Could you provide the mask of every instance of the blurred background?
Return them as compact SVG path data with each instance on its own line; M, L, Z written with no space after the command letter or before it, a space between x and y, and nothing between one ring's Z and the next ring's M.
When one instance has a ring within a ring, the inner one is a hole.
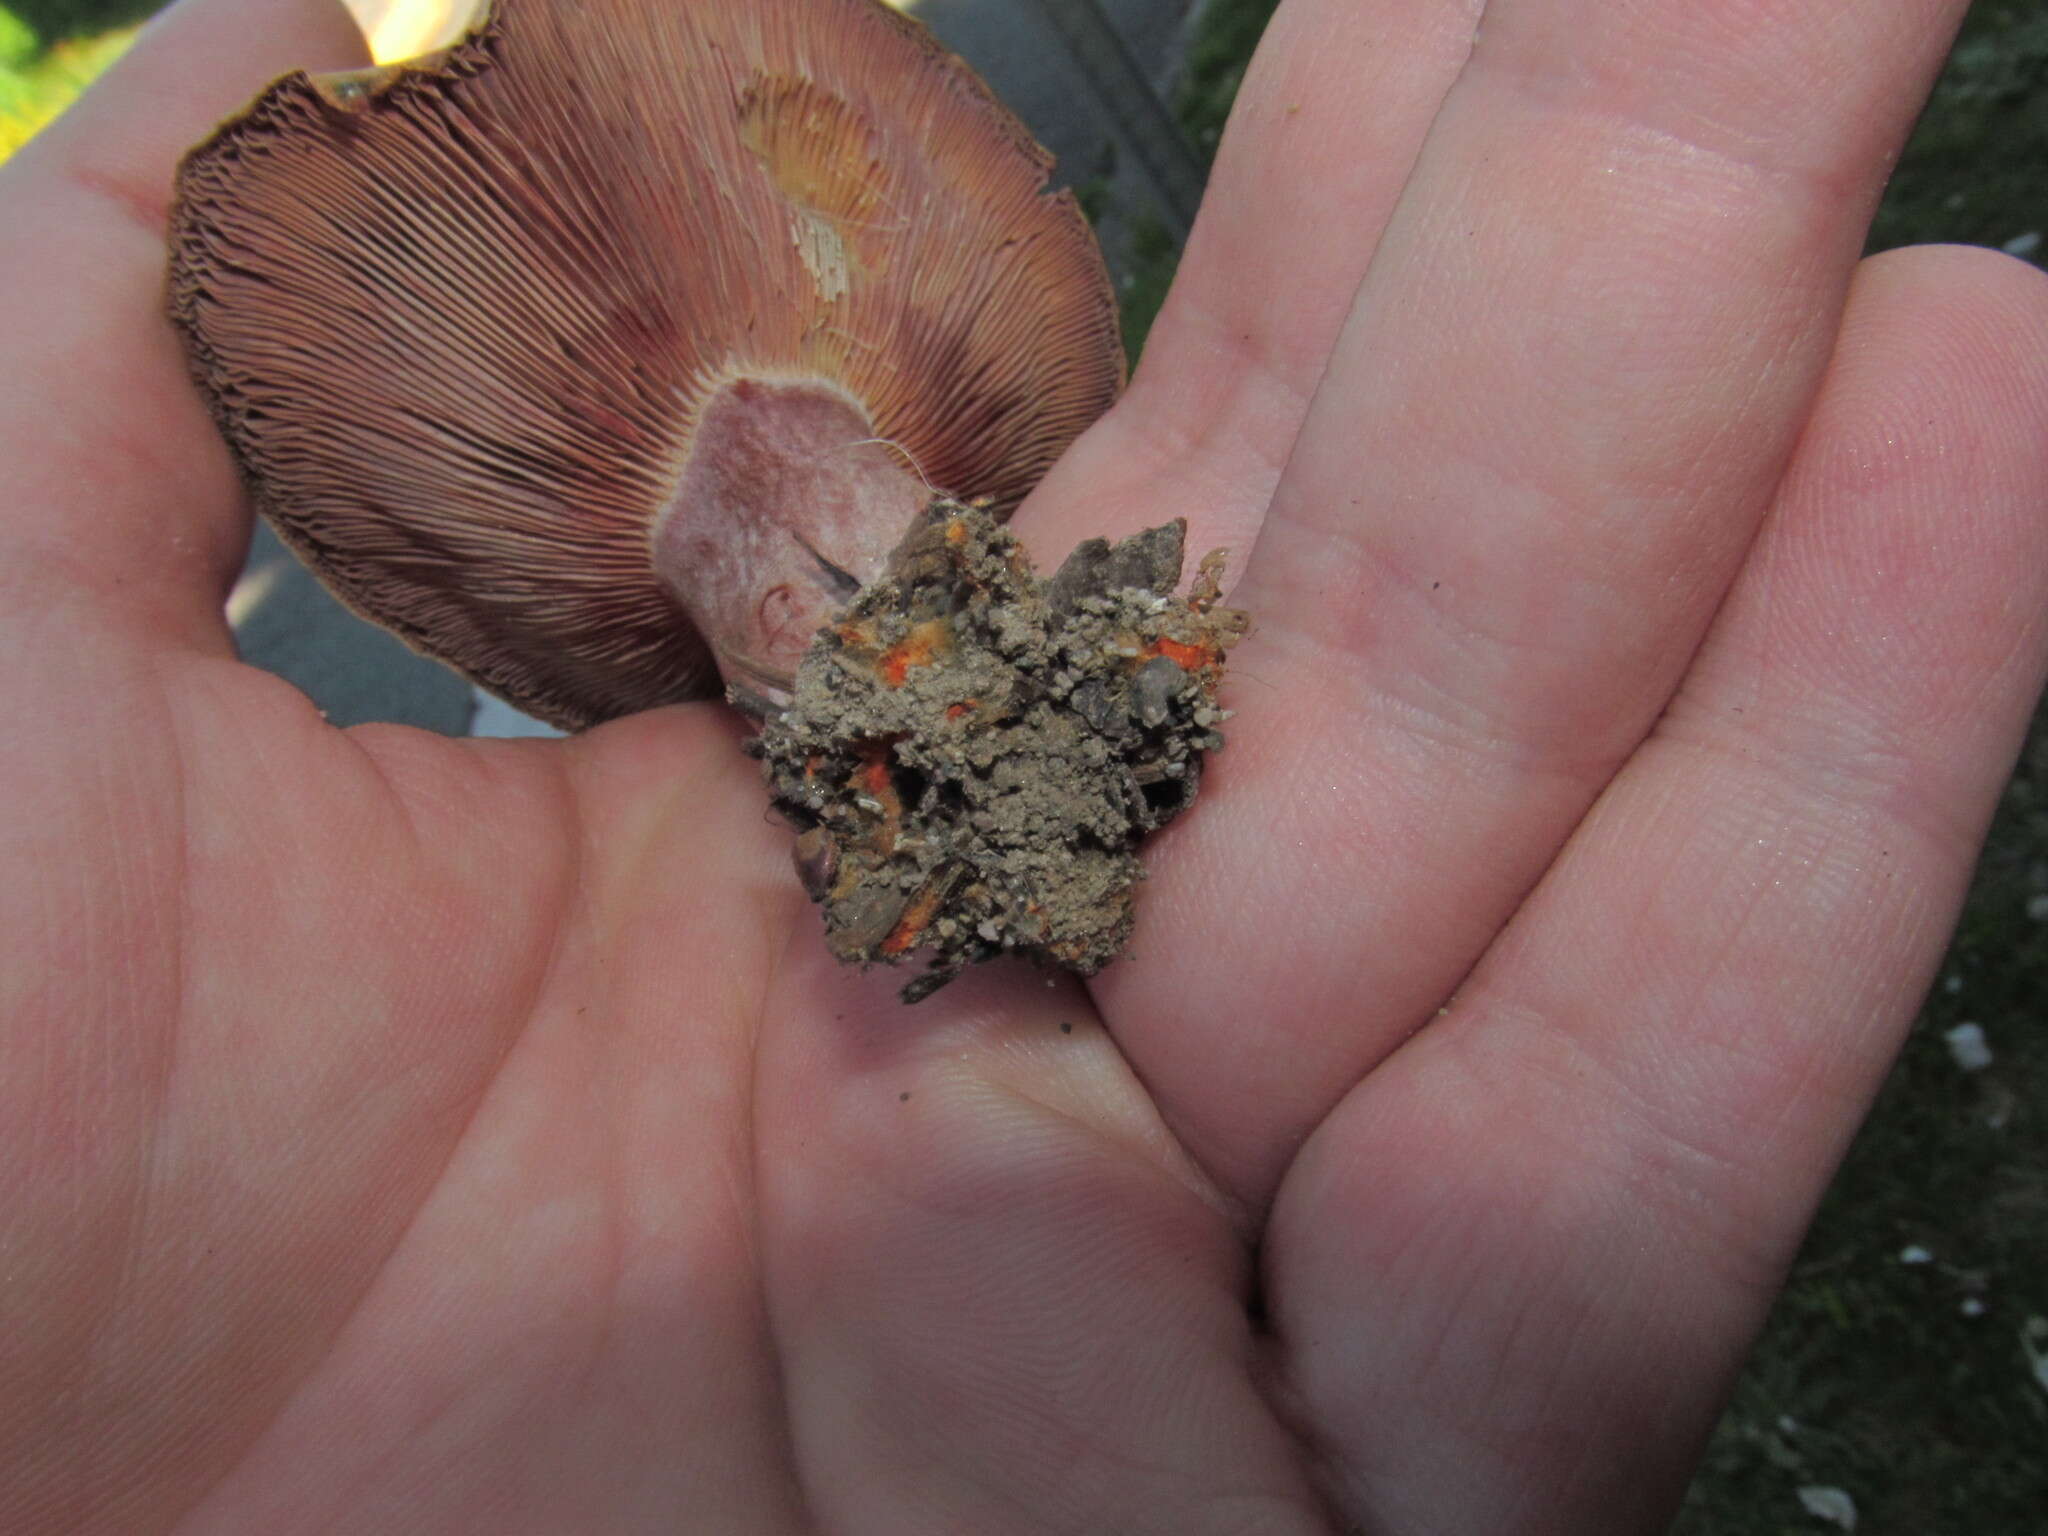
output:
M1766 1536L1846 1530L1914 1536L2037 1536L2048 1531L2048 731L2039 717L1998 816L1960 929L1898 1068L1833 1187L1781 1301L1705 1457L1676 1529L1684 1536ZM1237 84L1277 0L895 0L976 66L1049 148L1099 228L1122 298L1134 357L1166 290ZM1871 249L1941 239L1996 246L2030 262L2048 260L2048 0L1977 0L1875 223ZM445 733L514 734L543 729L340 609L260 527L228 613L245 656L302 686L338 725L398 719ZM153 0L0 0L0 160L13 151L117 57L157 7ZM470 0L349 0L378 59L399 59L444 43L460 28Z

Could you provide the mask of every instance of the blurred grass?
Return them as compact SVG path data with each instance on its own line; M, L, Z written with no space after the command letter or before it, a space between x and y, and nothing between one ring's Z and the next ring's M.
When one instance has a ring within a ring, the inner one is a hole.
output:
M1801 1486L1841 1486L1857 1501L1860 1536L2023 1536L2048 1530L2048 1388L2034 1378L2027 1341L2031 1320L2048 1317L2048 884L2048 726L2040 719L2006 794L1951 951L1897 1069L1829 1193L1791 1279L1707 1452L1676 1528L1678 1536L1807 1536L1830 1529L1799 1505ZM2048 0L1979 0L1896 174L1872 232L1872 249L1934 239L2006 245L2048 231ZM5 0L0 6L0 159L120 53L149 0ZM1191 36L1185 77L1175 105L1193 142L1212 154L1248 58L1276 0L1210 0ZM1160 235L1143 242L1125 290L1130 334L1137 346L1169 285L1177 252ZM1951 1058L1942 1031L1965 1022L1981 1025L1995 1056L1988 1070L1965 1074ZM1910 1244L1929 1253L1927 1263L1900 1262Z
M1279 0L1199 0L1194 23L1188 35L1186 55L1172 105L1184 132L1206 164L1213 160L1232 103L1258 41ZM1170 289L1181 251L1162 227L1141 221L1134 229L1134 247L1120 286L1124 339L1134 364L1142 353L1144 342Z
M130 44L138 18L154 9L154 5L123 0L93 5L92 0L9 0L0 6L0 161L7 157L60 111Z
M1969 12L1947 66L1892 179L1872 232L1872 249L1935 240L2001 245L2027 233L2048 231L2048 4L2041 0L1979 0Z
M165 0L6 0L4 10L13 16L45 46L137 23L160 9Z

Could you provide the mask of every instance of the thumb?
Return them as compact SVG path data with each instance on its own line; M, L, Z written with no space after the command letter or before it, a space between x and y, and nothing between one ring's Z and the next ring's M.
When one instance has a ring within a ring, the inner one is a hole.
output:
M225 650L218 604L246 543L246 517L227 456L207 421L163 312L166 222L176 166L183 151L280 74L299 67L350 68L365 59L363 40L338 0L183 0L144 29L133 48L83 98L0 169L0 334L7 339L9 366L0 370L0 462L10 466L9 495L0 499L0 558L20 571L39 605L117 593L124 618Z

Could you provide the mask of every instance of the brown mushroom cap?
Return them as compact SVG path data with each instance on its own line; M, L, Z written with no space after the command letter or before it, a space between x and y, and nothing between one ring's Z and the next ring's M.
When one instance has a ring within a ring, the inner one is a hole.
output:
M1113 397L1123 378L1112 291L1073 199L1043 191L1049 158L967 69L910 20L870 0L499 0L493 18L458 46L413 65L281 81L186 159L174 219L171 301L194 367L262 512L351 605L534 714L571 727L717 690L716 659L772 677L852 576L867 580L930 488L1012 506Z

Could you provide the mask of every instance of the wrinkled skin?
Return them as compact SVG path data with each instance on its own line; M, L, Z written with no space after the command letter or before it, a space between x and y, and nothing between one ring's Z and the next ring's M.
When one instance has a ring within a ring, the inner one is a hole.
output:
M6 168L0 227L5 635L0 954L0 1529L106 1531L1523 1533L1656 1530L1939 954L2048 652L2048 279L2008 258L1948 248L1857 260L1867 212L1961 4L1496 0L1477 36L1471 0L1289 0L1247 85L1194 245L1135 387L1043 486L1018 524L1041 555L1186 512L1191 546L1243 553L1237 722L1200 806L1156 847L1135 954L1083 989L996 967L904 1012L890 976L834 969L722 713L676 708L554 743L452 742L398 728L330 729L293 689L236 662L220 608L248 534L245 508L159 313L164 192L176 152L286 65L350 63L353 34L315 0L189 0L82 107Z

